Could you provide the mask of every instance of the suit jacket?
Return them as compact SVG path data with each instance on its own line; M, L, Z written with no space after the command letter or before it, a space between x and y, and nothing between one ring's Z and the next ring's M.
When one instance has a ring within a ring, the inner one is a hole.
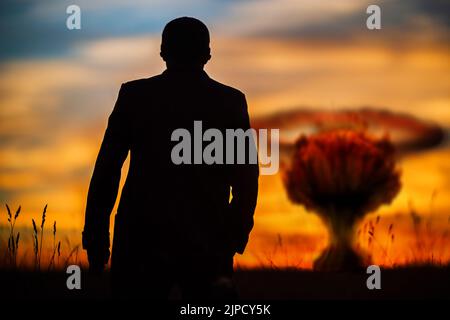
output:
M186 128L194 139L193 129L194 121L202 121L203 132L209 128L216 128L225 134L225 129L250 128L245 95L239 91L213 80L203 71L180 72L167 69L161 75L129 82L122 85L114 108L108 120L108 124L95 166L88 193L82 246L90 252L109 252L109 219L117 196L122 166L129 152L130 165L115 219L113 250L113 265L139 258L150 253L164 255L185 255L216 252L243 253L253 224L253 214L256 205L259 173L257 164L173 164L171 157L172 148L179 142L171 140L172 132L178 128Z

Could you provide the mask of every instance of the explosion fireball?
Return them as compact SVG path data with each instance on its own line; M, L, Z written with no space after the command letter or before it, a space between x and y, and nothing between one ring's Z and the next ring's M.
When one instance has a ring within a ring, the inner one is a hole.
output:
M307 210L317 213L328 227L330 238L329 245L315 261L314 266L315 270L346 270L358 268L371 262L353 249L354 225L366 214L375 210L382 204L389 204L395 198L401 187L399 170L397 169L394 148L388 137L374 138L363 132L339 129L327 131L308 136L303 135L296 141L291 163L284 173L284 183L290 200L304 206Z

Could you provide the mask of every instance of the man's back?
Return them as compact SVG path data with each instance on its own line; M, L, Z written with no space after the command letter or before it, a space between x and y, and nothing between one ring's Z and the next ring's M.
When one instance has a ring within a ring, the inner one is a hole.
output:
M110 117L89 188L82 245L87 250L91 270L101 271L109 258L109 218L117 196L122 165L130 153L130 166L115 219L112 265L119 292L136 292L146 288L142 283L143 273L160 274L162 289L179 276L187 291L206 294L213 280L232 273L233 255L244 251L253 222L253 214L256 204L258 184L258 165L256 161L237 164L234 159L257 153L251 135L243 149L228 148L227 130L247 131L250 127L245 97L241 92L210 79L202 69L210 58L209 33L205 25L197 19L184 17L169 22L164 29L160 56L166 61L167 69L159 76L130 82L122 85L115 107ZM204 158L203 150L209 147L209 157L217 160L212 163ZM202 134L210 128L217 134ZM196 282L188 284L194 277ZM216 146L211 149L210 143Z
M124 89L128 91L128 110L132 128L130 168L119 208L119 217L123 210L127 215L119 218L133 225L143 233L136 238L150 239L153 235L165 241L159 247L170 246L166 249L184 251L186 246L191 250L206 250L210 247L219 246L225 236L229 202L234 166L217 164L194 164L194 144L198 145L199 139L194 133L194 121L201 121L203 132L210 128L220 129L224 134L226 128L240 128L247 129L249 125L244 95L238 91L212 80L204 73L180 73L167 71L161 75L145 80L140 80L127 84ZM187 129L191 134L191 164L174 164L171 158L172 150L178 142L171 139L172 133L179 128ZM135 236L125 235L131 239Z
M249 129L249 121L244 94L239 91L210 79L203 71L185 71L181 72L166 70L162 75L123 84L113 112L110 117L107 131L95 170L101 176L101 172L108 172L107 179L92 180L90 190L95 196L89 197L87 210L107 211L111 204L110 188L102 182L119 179L112 176L111 172L119 173L119 167L130 150L130 166L118 209L114 238L113 263L126 260L125 256L138 254L151 245L154 252L177 254L193 254L223 250L231 252L242 251L253 223L252 215L256 201L258 164L204 164L194 164L195 150L204 137L194 134L194 121L201 121L202 133L210 128L221 130L225 139L225 129ZM179 142L172 139L172 133L179 128L187 129L190 133L192 147L191 152L191 164L174 164L171 157L173 148ZM234 201L239 207L237 213L229 203L231 186L235 186ZM223 141L223 159L226 159L225 141ZM202 152L207 143L200 146ZM93 212L90 216L96 218Z

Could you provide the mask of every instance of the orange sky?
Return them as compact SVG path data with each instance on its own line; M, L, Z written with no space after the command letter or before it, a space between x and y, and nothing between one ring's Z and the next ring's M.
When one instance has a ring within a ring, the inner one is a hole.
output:
M38 218L45 203L49 204L48 221L57 220L60 236L69 230L72 244L81 242L76 233L81 232L87 190L95 159L107 120L122 82L153 75L165 68L159 57L159 34L111 36L78 43L70 55L9 59L1 62L0 92L0 201L14 207L22 204L23 212L17 225L31 227L31 217ZM404 41L395 41L397 34L388 30L369 39L364 38L365 31L358 32L348 40L299 37L291 38L276 36L247 36L221 32L226 26L220 21L210 29L219 31L212 36L212 59L207 68L208 73L217 80L239 88L246 93L251 118L293 108L334 110L355 109L367 106L405 113L436 123L447 129L450 124L450 54L448 42L428 41L434 29L425 26L415 37L405 37ZM402 169L402 190L391 206L385 206L368 218L380 215L379 244L371 247L375 262L389 265L434 257L443 262L450 261L450 238L444 234L450 232L450 149L446 146L403 157L399 164ZM292 266L311 267L312 260L326 244L327 232L315 215L288 201L279 175L260 178L260 191L254 228L246 253L236 259L239 266ZM410 216L410 203L432 225L416 235ZM247 7L235 14L237 19L248 11L258 13L268 10L270 1L264 1L264 7ZM332 9L341 14L360 8L350 0L346 5ZM391 222L395 225L395 240L390 244L387 229ZM258 29L259 23L248 23L241 26L243 30ZM7 224L3 207L0 213L0 225ZM361 247L367 248L366 239L361 237ZM419 249L416 242L426 243ZM2 238L7 233L0 228ZM233 30L239 26L229 26Z

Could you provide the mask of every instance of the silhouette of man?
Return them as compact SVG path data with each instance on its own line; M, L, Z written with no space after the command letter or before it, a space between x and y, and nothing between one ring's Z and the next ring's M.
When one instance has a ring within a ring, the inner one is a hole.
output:
M239 91L211 79L202 69L210 59L209 34L207 27L199 20L187 16L170 21L163 30L160 54L168 67L162 74L149 78L129 82L122 85L114 108L108 120L108 124L95 166L88 193L82 247L87 250L90 269L101 273L110 256L109 218L117 196L123 162L130 152L130 165L115 219L111 266L113 293L120 297L142 297L167 298L173 285L177 284L184 298L234 297L235 292L231 280L234 254L244 252L253 223L253 215L256 204L258 184L258 164L249 164L173 164L171 157L172 148L179 142L171 140L172 131L179 128L186 128L194 138L193 121L202 121L203 131L214 127L225 135L225 129L246 129L250 127L245 96ZM247 149L256 147L247 141Z

